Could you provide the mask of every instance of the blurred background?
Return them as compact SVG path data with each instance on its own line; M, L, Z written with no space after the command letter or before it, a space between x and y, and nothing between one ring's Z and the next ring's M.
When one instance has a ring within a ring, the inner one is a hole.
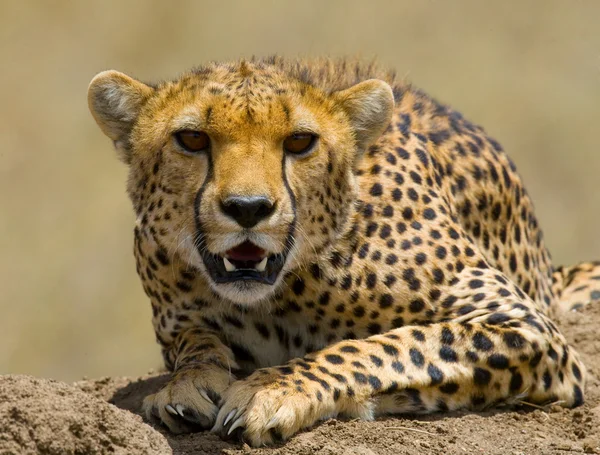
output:
M83 376L138 375L161 365L152 330L150 306L137 279L132 252L133 215L125 191L126 170L87 111L86 86L98 71L114 68L146 81L169 78L201 62L277 53L284 55L359 55L380 60L440 100L449 103L500 141L516 162L536 205L549 248L558 264L600 257L598 176L600 172L600 2L595 0L401 1L348 0L258 1L52 1L1 0L0 4L0 330L0 373L26 373L73 381Z

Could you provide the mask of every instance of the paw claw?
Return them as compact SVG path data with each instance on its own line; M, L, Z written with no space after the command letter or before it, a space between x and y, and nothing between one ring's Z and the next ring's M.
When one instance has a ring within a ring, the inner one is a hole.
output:
M241 427L244 425L245 421L243 416L240 417L236 419L232 424L227 433L228 436L231 435L231 434L236 428Z
M210 403L212 404L216 404L214 402L203 389L199 389L198 391L200 395Z
M180 416L185 418L185 410L186 410L181 404L177 404L179 405L176 405L176 410L179 415Z
M229 412L229 413L225 419L223 425L223 427L227 426L228 422L233 418L236 413L237 409L233 409L233 410Z
M166 411L170 413L171 415L178 416L178 412L170 404L166 404L165 407Z

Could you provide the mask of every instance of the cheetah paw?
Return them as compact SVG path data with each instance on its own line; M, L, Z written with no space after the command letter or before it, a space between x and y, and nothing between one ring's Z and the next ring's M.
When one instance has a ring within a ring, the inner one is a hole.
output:
M162 423L173 433L186 433L208 429L214 424L218 411L220 396L234 379L229 372L213 365L207 365L193 369L188 369L175 373L166 386L157 393L148 396L144 399L142 408L148 420Z
M220 434L223 439L244 440L254 447L281 443L303 428L311 426L318 421L336 415L333 398L308 384L301 387L290 383L292 378L283 376L273 369L258 371L246 379L237 381L225 392L215 424L211 431Z

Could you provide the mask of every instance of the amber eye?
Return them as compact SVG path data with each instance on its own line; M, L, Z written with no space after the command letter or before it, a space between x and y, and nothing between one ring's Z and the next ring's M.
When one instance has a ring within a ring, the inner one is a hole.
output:
M286 138L283 143L283 147L285 151L291 153L296 154L300 154L305 153L311 150L316 141L317 137L313 134L309 133L294 133Z
M203 132L198 131L186 130L175 133L175 137L181 147L182 147L187 151L193 153L197 153L208 149L210 144L210 140L207 134Z

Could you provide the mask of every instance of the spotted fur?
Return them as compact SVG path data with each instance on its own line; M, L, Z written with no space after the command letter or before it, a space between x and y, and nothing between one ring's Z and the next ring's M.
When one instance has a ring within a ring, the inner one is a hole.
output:
M254 446L282 441L319 420L338 415L370 419L379 414L446 411L461 408L480 409L506 402L557 403L573 407L582 404L586 369L550 318L600 298L600 264L589 263L566 269L553 267L528 195L514 165L498 143L455 111L373 65L347 61L269 59L209 64L152 87L115 72L103 72L92 81L89 92L90 109L103 131L112 139L129 169L128 189L137 217L134 248L138 273L151 303L156 336L173 379L162 391L145 399L145 412L177 432L211 428L224 436L239 434ZM285 265L273 285L251 282L215 283L209 276L202 254L218 255L248 239L270 253L285 255ZM233 194L266 196L275 203L275 213L251 229L244 229L221 211L220 201ZM211 150L197 155L184 154L172 134L181 129L204 130L211 138ZM315 132L319 138L314 150L305 156L291 156L282 150L282 139L300 129Z

